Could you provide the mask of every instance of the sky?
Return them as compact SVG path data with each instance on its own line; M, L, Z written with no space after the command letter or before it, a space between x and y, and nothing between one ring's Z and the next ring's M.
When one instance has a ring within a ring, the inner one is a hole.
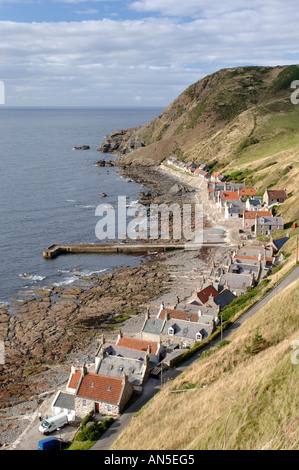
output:
M285 65L299 63L299 15L298 0L165 0L4 0L0 0L0 84L5 90L5 106L147 106L166 107L191 84L220 69L246 65Z

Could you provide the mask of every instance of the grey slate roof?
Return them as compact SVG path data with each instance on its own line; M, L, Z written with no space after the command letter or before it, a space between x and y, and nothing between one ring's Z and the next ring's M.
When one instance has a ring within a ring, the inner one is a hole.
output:
M147 353L144 351L137 350L123 347L113 344L108 343L104 343L103 347L102 345L102 350L107 354L113 356L130 358L131 359L135 359L143 361L146 356Z
M245 246L239 249L237 254L236 257L238 257L238 255L247 256L258 257L259 255L260 252L262 256L271 256L270 252L264 249L266 248L262 247L254 247L250 248Z
M259 267L258 264L252 264L238 263L234 263L230 265L228 272L232 273L235 272L237 272L239 274L247 274L249 275L253 273L255 276L256 277L259 271ZM236 271L236 267L238 270Z
M282 217L268 217L264 216L262 217L257 217L257 224L260 225L284 225Z
M147 319L144 326L143 327L142 331L146 332L144 333L149 333L159 335L162 327L163 325L163 320L154 318L150 318L148 319Z
M75 395L70 393L62 392L60 390L60 392L56 399L55 403L53 403L53 406L63 408L69 410L75 410Z
M205 307L195 300L188 304L181 303L177 305L177 309L179 310L183 310L187 312L194 313L198 314L199 309L200 310L202 315L209 316L213 317L218 315L218 309L216 308L209 307Z
M183 339L196 340L196 335L199 331L207 337L211 334L212 328L208 325L202 323L198 323L171 319L168 321L166 321L162 332L163 335L168 335L168 331L171 326L174 330L173 336L179 339Z
M260 199L250 199L248 202L249 205L253 207L258 207L262 206L261 201Z
M289 239L289 237L285 237L280 239L274 240L273 239L273 243L276 249L279 250L280 250L280 249Z
M103 375L118 378L123 378L124 372L128 377L129 382L133 385L142 385L143 380L145 371L144 362L139 360L126 358L115 356L105 356L101 362L97 372L99 375Z
M229 289L245 289L250 286L251 286L252 280L252 279L251 275L236 274L230 273L226 273L221 276L220 281L220 285L224 286L226 281L228 284Z
M223 291L214 298L214 302L221 308L223 308L231 303L236 297L230 290L226 289L223 290Z

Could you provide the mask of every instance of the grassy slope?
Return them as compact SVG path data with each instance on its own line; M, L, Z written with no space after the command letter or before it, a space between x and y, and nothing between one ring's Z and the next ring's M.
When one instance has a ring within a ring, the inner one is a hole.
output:
M232 336L229 344L197 362L175 381L164 386L163 390L144 408L114 445L114 449L282 449L298 449L299 435L298 387L299 365L291 363L292 341L299 341L298 332L299 321L298 308L299 280L279 296L279 302L273 300L255 316L249 320ZM297 67L276 67L272 68L242 68L221 71L191 86L159 117L140 131L147 140L147 147L124 158L128 161L157 163L173 153L185 160L204 161L232 176L237 181L246 178L247 185L253 185L261 195L266 187L286 188L291 197L276 212L283 215L288 229L279 235L285 236L287 231L292 237L281 251L291 255L283 268L273 275L269 287L288 271L295 261L296 237L298 230L290 230L291 223L299 218L298 190L299 176L299 106L291 105L289 85L293 79L299 79ZM261 351L256 354L245 353L245 348L252 345L258 331L262 338ZM189 389L175 394L173 390Z
M241 179L246 177L247 184L253 186L262 194L265 188L285 188L293 197L281 208L286 224L299 219L299 203L297 190L299 183L299 106L291 103L291 82L299 77L299 69L296 65L286 67L244 67L233 69L224 69L203 79L191 86L183 93L155 119L137 131L138 139L146 144L146 147L128 154L124 157L124 161L134 163L157 164L170 155L175 155L185 161L193 160L198 163L205 162L229 175L238 170Z
M298 310L299 280L290 285L280 296L279 303L274 299L256 315L250 319L231 336L229 344L219 349L213 351L211 355L200 360L174 381L165 385L162 391L146 406L114 444L113 449L147 449L188 450L217 449L298 449L299 435L298 385L299 373L299 364L293 364L291 360L293 342L298 340L299 315ZM254 354L246 352L246 347L252 349L257 333L261 336L260 351ZM294 253L284 268L273 276L273 283L294 264ZM187 391L174 393L173 391L183 389Z

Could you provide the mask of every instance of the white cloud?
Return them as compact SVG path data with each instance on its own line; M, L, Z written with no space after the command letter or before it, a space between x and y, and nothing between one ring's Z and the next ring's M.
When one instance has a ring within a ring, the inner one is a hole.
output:
M73 12L79 15L87 15L85 14L90 15L97 14L98 12L98 10L92 9L88 9L84 10L76 10Z
M251 7L259 5L257 9L232 9L236 2L228 0L228 10L220 15L216 7L221 8L219 0L209 4L202 1L185 0L184 4L192 10L196 3L202 5L206 16L183 21L176 17L147 18L115 21L107 19L95 21L45 23L19 23L7 21L0 22L0 80L4 81L9 96L19 95L20 101L26 92L26 100L31 99L32 104L39 99L39 93L43 96L46 104L74 104L74 96L85 98L85 104L97 104L93 98L100 95L102 104L129 104L135 101L137 96L142 97L142 104L149 105L160 102L162 96L166 105L188 86L200 78L221 68L239 65L273 65L293 63L298 55L299 33L298 27L299 13L296 8L290 15L290 9L282 8L282 2L273 0L270 10L263 2L252 0ZM159 4L161 12L171 5L168 0L146 0L135 3L153 8ZM179 11L181 2L173 0L173 11Z

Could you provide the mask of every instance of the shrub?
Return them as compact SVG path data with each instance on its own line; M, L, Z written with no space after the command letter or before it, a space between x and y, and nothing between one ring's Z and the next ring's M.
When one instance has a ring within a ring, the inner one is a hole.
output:
M86 441L94 441L98 440L111 425L115 419L109 418L105 420L97 422L94 419L93 415L89 413L82 421L80 430L75 437L75 441L83 442Z
M245 348L245 353L248 354L253 355L257 354L268 347L268 343L267 342L262 336L257 329L255 336L254 336L251 341L251 345L247 345Z
M83 419L81 423L81 425L82 427L86 426L87 423L94 420L93 415L91 412L90 414L86 415Z

